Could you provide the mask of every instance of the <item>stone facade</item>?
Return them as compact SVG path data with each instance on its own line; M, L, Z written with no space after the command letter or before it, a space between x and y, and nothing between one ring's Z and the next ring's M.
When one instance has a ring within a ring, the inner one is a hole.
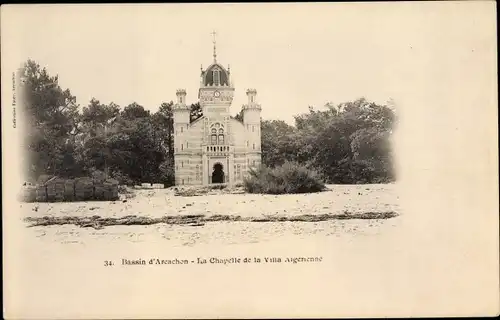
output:
M198 96L204 115L190 124L190 109L186 102L186 91L182 89L177 90L177 102L174 106L174 139L175 181L176 185L207 185L217 183L232 185L243 182L243 178L247 175L250 168L259 166L261 162L261 134L260 119L261 107L256 101L256 89L250 89L246 91L248 103L242 106L243 122L238 121L229 114L235 90L232 84L230 71L217 62L214 47L214 62L205 70L201 69L200 84Z

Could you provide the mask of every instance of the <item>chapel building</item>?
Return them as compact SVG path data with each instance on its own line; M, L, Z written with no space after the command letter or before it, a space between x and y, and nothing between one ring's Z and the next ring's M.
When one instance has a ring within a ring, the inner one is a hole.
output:
M197 185L226 184L230 186L235 184L242 183L250 168L255 168L261 164L261 106L256 101L256 89L248 89L246 93L249 102L242 106L243 121L239 121L229 114L235 91L232 81L229 66L227 69L217 62L215 39L214 42L213 63L205 69L201 68L200 83L198 97L203 113L201 117L190 123L190 109L186 102L186 92L183 88L177 90L177 103L173 106L174 122L175 185Z

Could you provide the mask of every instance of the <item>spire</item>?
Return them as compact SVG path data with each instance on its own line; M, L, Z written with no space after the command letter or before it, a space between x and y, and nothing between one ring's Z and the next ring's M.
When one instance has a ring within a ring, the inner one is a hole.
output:
M214 63L217 63L216 56L216 33L214 30L211 34L213 35L213 53Z

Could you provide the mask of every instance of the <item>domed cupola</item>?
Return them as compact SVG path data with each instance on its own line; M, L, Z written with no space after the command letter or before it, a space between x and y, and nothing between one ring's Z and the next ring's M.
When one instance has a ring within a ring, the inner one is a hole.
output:
M229 73L224 67L217 63L214 63L206 69L204 73L203 80L203 86L229 86Z
M215 36L216 32L213 32L214 37L213 44L214 45L213 52L213 62L204 70L201 66L200 85L198 97L203 108L203 113L206 114L210 111L219 113L223 111L227 113L232 102L234 94L234 89L231 77L231 73L229 67L225 68L217 61L217 57Z

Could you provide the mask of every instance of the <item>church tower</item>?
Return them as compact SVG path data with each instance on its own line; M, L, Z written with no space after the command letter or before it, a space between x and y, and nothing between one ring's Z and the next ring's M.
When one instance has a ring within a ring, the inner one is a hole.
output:
M232 185L242 183L244 178L252 167L257 167L261 161L260 124L260 115L261 107L256 101L256 89L247 90L248 104L243 105L243 122L239 121L230 115L230 109L233 99L235 90L233 86L229 65L227 69L217 61L217 55L215 37L215 32L213 32L213 61L205 70L201 69L198 97L203 116L191 122L189 107L186 103L186 91L182 89L177 90L177 102L173 107L174 119L174 141L175 181L176 185L199 185L222 184Z
M188 127L190 120L190 110L186 103L186 91L183 89L178 89L176 93L177 99L177 103L173 107L174 125L174 131L178 131L182 132Z
M234 88L231 82L229 65L227 69L220 64L217 60L215 32L213 32L214 37L213 44L213 63L205 70L201 69L199 94L198 96L204 115L211 116L218 116L220 115L229 117L229 111L234 95Z
M185 169L185 164L187 164L190 156L188 152L189 141L188 143L189 136L184 133L188 132L190 124L190 109L186 102L186 91L183 89L178 89L176 93L177 98L177 102L173 107L174 137L174 156L176 184L184 184L188 179L187 173Z
M261 112L261 106L256 102L256 98L257 92L255 89L248 89L246 92L248 100L247 104L242 106L243 123L245 128L247 140L247 165L251 167L255 167L260 164L261 156L261 134L260 130Z

